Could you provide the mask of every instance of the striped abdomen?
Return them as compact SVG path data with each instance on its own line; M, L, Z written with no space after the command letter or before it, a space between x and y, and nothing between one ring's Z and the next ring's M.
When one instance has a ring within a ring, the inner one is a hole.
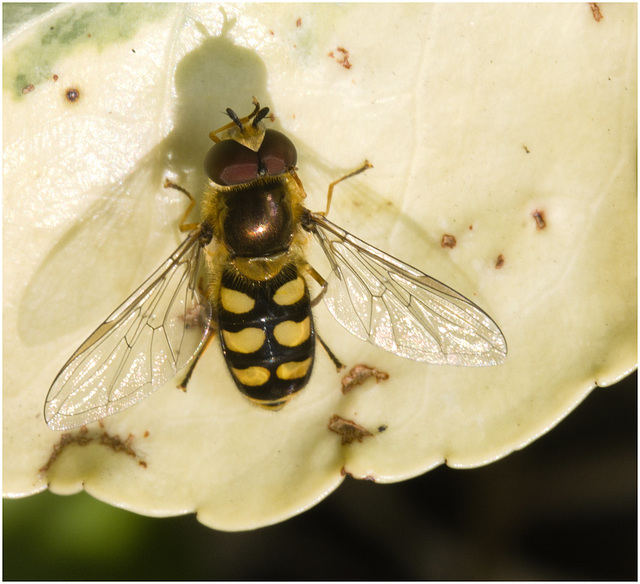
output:
M254 281L242 276L230 266L222 274L218 303L217 318L223 353L232 376L240 391L257 404L268 409L280 409L294 393L300 390L307 384L313 367L315 340L309 293L305 280L299 275L295 265L291 262L272 279L262 282Z

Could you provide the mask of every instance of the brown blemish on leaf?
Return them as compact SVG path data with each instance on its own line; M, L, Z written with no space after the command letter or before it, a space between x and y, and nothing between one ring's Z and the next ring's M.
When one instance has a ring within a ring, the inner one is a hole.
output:
M442 236L441 243L441 247L446 248L450 248L450 249L455 247L457 243L455 236L449 234L445 234Z
M38 470L41 472L47 472L64 449L71 445L86 446L92 443L96 443L107 447L118 453L123 453L137 459L140 465L146 468L148 463L140 459L132 447L134 436L130 433L126 440L122 440L118 435L111 435L105 431L98 435L90 435L86 426L82 426L77 434L66 433L61 435L59 442L54 445L52 452L46 464Z
M23 94L27 94L33 91L35 88L33 84L29 84L21 89Z
M299 17L296 22L296 27L300 27L302 24L302 19Z
M344 68L349 69L353 66L352 65L349 60L349 51L342 47L337 47L336 52L341 54L336 56L332 50L329 54L328 52L328 56L333 59L339 64L343 66Z
M600 22L603 18L603 16L599 7L597 3L589 3L593 16L593 17L596 22Z
M546 224L544 216L544 211L540 210L537 210L532 213L532 217L533 217L536 223L536 228L537 230L541 230L545 229L546 225Z
M378 432L381 433L387 430L388 426L386 425L382 425L378 427Z
M66 91L65 96L68 101L72 103L78 102L80 98L80 93L78 89L75 88L71 88Z
M501 253L497 258L495 263L495 267L496 269L500 269L503 267L504 263L504 257Z
M346 394L355 387L362 384L367 379L371 377L375 377L377 383L388 379L389 375L385 372L379 370L364 364L358 364L351 369L341 380L342 386L342 393Z
M350 420L347 420L335 414L330 420L328 426L329 430L341 435L341 444L344 445L350 444L356 440L361 443L363 438L373 436L373 434L361 426Z
M525 151L526 154L530 153L530 152L529 148L525 145L523 144L522 146Z
M54 82L58 80L59 78L57 74L54 74L53 76L53 80Z
M103 432L99 438L99 444L109 447L115 452L121 452L134 457L138 457L131 446L133 440L133 436L131 433L124 441L117 435L112 436L107 432Z
M88 433L86 426L82 426L77 434L70 434L68 433L62 434L58 443L54 445L52 452L46 464L38 470L41 472L47 472L60 454L66 447L72 444L77 444L81 446L84 446L90 443L93 439L87 435Z
M345 467L342 467L340 472L342 477L343 476L347 476L353 478L354 478L352 473L348 471L347 471ZM363 480L373 482L377 482L377 478L375 476L371 475L366 475L363 479Z

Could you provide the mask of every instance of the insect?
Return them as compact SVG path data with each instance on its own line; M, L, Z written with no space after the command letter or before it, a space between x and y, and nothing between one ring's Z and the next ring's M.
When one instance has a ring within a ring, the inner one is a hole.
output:
M174 253L82 343L57 375L46 398L44 417L51 430L64 430L90 423L130 407L186 369L185 386L202 352L217 332L228 369L238 389L257 405L276 411L307 384L313 368L316 335L311 306L323 298L330 312L350 333L396 355L423 362L464 366L485 366L503 363L507 352L506 342L498 326L482 309L449 287L350 234L327 219L334 182L329 187L326 213L314 213L302 206L306 194L296 172L297 152L289 137L264 125L269 111L254 100L254 110L243 119L227 108L231 122L209 135L215 143L205 157L205 171L211 182L203 197L200 223L184 224L195 202L192 198L180 228L191 231ZM327 281L306 262L304 248L312 234L329 260L331 272ZM311 277L322 289L313 300L306 280Z

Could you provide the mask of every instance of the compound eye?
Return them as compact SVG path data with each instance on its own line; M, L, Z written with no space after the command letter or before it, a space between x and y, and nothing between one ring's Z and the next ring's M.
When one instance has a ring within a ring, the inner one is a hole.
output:
M297 161L297 152L295 147L291 140L283 134L275 130L267 129L262 143L257 155L267 171L267 174L273 176L281 174L294 167Z
M204 161L204 170L208 177L215 183L222 186L236 185L249 182L258 178L259 170L259 160L257 154L234 140L223 140L212 147L207 154Z

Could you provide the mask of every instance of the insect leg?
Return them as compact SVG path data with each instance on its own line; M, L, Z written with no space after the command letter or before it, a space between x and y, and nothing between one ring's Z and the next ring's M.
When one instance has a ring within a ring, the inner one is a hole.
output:
M196 201L193 197L187 190L180 186L167 179L166 178L163 186L166 188L172 188L184 194L189 198L190 202L181 220L179 227L180 231L190 231L195 228L198 227L199 223L186 223L186 220L196 204Z
M312 307L317 305L323 297L327 291L328 283L309 263L305 264L305 269L314 280L321 286L321 290L315 298L311 300L311 305Z
M214 328L215 319L209 320L209 331L200 348L194 356L184 377L177 387L183 391L186 392L187 385L200 358L209 345L214 336L217 331L215 327ZM197 287L199 292L204 296L206 296L202 279L198 281ZM211 253L205 247L205 253Z
M311 301L311 307L317 305L327 291L328 283L310 264L306 264L305 268L311 277L321 286L321 290L317 296ZM336 367L337 371L341 371L345 366L334 354L316 331L316 337Z
M334 364L338 372L346 367L336 356L327 345L316 331L315 335L317 339L331 360Z
M212 328L206 338L198 352L195 355L192 361L189 366L188 370L184 377L177 387L186 393L187 385L200 358L214 337L216 332L213 328Z
M328 188L327 199L327 204L326 208L325 215L328 215L332 198L333 189L336 185L344 180L359 174L370 168L374 166L367 161L369 160L365 160L362 166L348 174L335 181L330 184Z

